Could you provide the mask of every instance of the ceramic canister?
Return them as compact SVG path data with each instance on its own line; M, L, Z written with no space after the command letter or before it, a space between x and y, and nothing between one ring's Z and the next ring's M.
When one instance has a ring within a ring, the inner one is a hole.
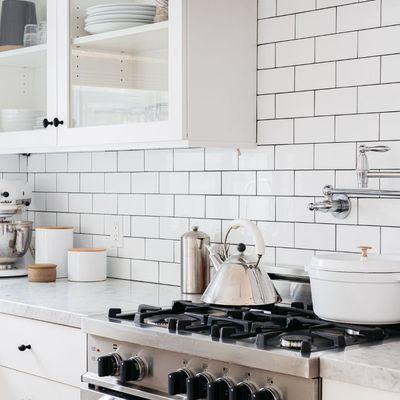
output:
M89 282L102 281L106 280L107 274L107 253L106 249L98 248L73 248L68 251L68 278L70 281L81 282Z
M37 227L35 230L35 262L38 264L57 264L57 278L66 278L68 275L68 250L73 247L73 227L55 226L57 227Z

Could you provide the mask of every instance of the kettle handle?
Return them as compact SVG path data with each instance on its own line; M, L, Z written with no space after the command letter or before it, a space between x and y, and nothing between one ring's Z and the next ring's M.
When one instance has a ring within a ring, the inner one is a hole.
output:
M230 224L230 228L233 229L237 229L241 227L245 229L249 232L250 232L254 239L255 244L255 248L256 254L260 257L264 255L265 253L265 244L261 233L259 229L256 224L255 225L252 221L245 219L236 219Z

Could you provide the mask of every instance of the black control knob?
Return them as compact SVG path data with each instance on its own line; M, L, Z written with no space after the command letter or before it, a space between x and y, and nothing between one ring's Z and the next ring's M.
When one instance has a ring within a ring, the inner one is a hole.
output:
M207 396L208 400L229 400L230 394L230 389L234 387L234 384L230 379L226 378L220 378L215 381L208 384L207 391Z
M136 356L122 362L120 366L120 377L119 379L121 383L125 383L131 381L139 381L143 379L147 373L147 366L145 361L141 358Z
M111 354L104 356L98 358L98 376L100 377L111 376L115 376L119 375L120 370L120 366L122 362L122 358L116 353L111 353Z
M175 372L169 374L168 377L168 395L185 394L186 392L186 380L194 375L191 370L187 369L186 367Z
M272 387L266 387L268 388L263 388L253 394L252 399L253 400L280 400L283 398L282 397L278 390Z
M230 400L252 400L253 395L257 392L257 388L252 382L248 381L244 381L235 386L230 389Z
M186 383L187 396L187 400L192 400L203 399L207 398L207 390L208 384L212 382L215 379L211 375L206 372L202 372L193 377L187 378Z

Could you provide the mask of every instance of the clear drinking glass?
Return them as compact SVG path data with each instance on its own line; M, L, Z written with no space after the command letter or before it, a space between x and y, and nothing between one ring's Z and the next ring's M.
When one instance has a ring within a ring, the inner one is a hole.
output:
M33 46L37 44L38 42L38 25L36 24L27 24L26 26L25 24L24 32L23 43L25 47Z
M40 21L38 25L38 41L37 39L38 44L43 44L47 43L47 21Z

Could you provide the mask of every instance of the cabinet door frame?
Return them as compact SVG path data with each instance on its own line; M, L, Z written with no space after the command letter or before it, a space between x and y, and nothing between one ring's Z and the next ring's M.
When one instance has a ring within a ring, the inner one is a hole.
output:
M57 15L58 1L51 0L47 0L46 4L47 12L47 25L48 33L47 38L46 61L46 119L53 120L57 115L58 104L57 81ZM25 153L46 151L50 149L55 149L57 142L57 128L50 126L47 128L32 130L8 132L0 132L0 153L4 154L9 153Z
M185 104L186 94L185 78L186 70L184 61L185 55L184 25L186 21L185 15L186 9L186 0L171 0L170 5L170 12L168 26L168 71L169 121L87 127L70 127L71 113L70 62L72 43L70 39L70 0L58 0L58 15L58 99L59 119L64 120L64 125L58 128L58 151L95 150L109 150L116 149L156 147L165 147L167 141L171 147L185 146L187 137Z

